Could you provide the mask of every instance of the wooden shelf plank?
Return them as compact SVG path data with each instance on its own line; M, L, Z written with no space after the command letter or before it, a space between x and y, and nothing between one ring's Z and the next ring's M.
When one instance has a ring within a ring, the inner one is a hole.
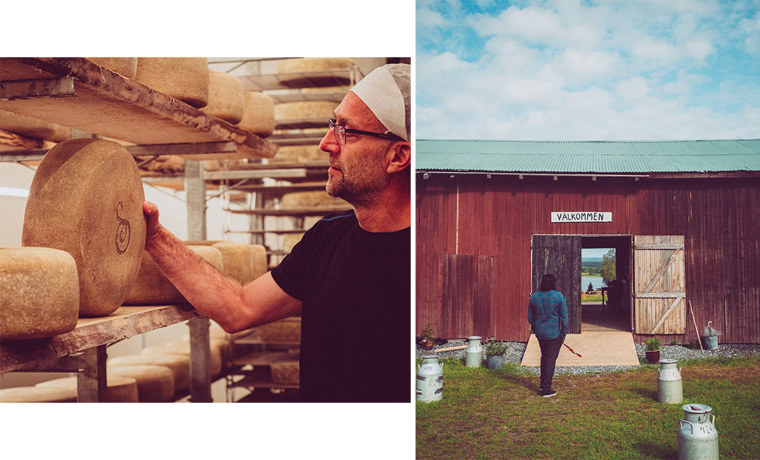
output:
M137 335L201 316L195 309L188 305L170 305L166 306L139 306L121 307L109 316L94 318L81 318L74 330L51 338L9 342L0 344L0 374L22 368L26 365L49 361L97 346L112 344Z
M8 99L0 99L0 109L19 113L62 125L137 144L193 143L227 141L235 142L241 155L252 158L272 158L276 152L276 146L254 134L240 129L220 119L210 116L191 106L99 66L84 58L1 58L0 63L0 81L73 77L76 96Z

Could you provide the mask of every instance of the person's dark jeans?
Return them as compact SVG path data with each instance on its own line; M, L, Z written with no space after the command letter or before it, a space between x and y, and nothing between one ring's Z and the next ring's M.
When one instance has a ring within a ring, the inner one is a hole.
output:
M554 339L538 339L541 351L540 384L541 390L547 390L551 389L554 372L557 357L565 339L561 336Z

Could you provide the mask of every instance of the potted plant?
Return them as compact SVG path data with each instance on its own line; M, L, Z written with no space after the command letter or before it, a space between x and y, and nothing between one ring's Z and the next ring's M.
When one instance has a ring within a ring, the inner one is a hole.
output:
M661 341L658 338L655 337L645 340L645 352L648 363L655 364L659 362L660 358L660 353L662 345Z
M488 369L501 369L503 362L503 356L507 349L507 344L502 342L490 342L486 345L485 352L487 359L487 365Z
M422 332L422 341L424 349L429 350L433 348L435 341L435 332L428 321L426 321L425 326Z

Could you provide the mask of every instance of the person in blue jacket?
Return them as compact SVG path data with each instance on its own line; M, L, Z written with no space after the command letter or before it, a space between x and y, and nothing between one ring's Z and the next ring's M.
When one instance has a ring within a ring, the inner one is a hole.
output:
M556 277L552 274L545 274L542 279L539 290L531 295L529 302L528 318L532 331L538 340L541 351L540 380L540 394L544 397L551 397L558 393L552 389L552 382L557 358L568 330L568 309L564 295L556 290Z

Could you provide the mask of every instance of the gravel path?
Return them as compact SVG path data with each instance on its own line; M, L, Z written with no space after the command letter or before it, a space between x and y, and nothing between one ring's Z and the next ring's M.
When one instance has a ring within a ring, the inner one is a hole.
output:
M661 359L674 359L678 361L695 358L711 359L721 357L732 358L747 354L760 356L760 345L738 344L719 344L718 349L707 351L695 350L679 345L667 345L662 348ZM630 369L634 366L576 366L572 367L557 367L554 375L571 374L599 374ZM527 344L519 342L506 342L507 350L504 355L504 363L513 363L519 365L522 359ZM440 359L460 359L464 361L466 354L466 349L435 353ZM640 363L646 363L645 348L643 344L635 344ZM434 348L448 348L468 344L463 340L450 340L446 344ZM418 358L433 353L418 347L415 354ZM539 375L539 368L523 367L522 369L535 375Z

